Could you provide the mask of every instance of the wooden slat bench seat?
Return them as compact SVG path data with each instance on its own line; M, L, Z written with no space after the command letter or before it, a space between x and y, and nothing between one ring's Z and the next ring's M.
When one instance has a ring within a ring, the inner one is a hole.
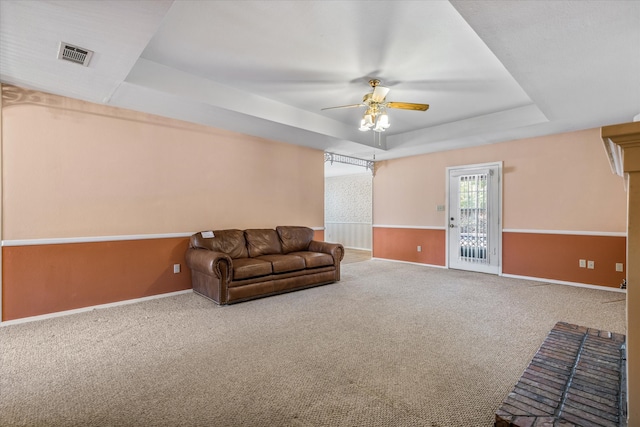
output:
M620 427L626 425L625 356L625 335L559 322L554 326L513 389L496 413L495 427Z

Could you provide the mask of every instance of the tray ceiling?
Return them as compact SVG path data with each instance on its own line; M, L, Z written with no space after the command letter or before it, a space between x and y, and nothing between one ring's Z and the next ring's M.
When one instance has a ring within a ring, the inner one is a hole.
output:
M628 122L640 111L640 1L540 1L536 2L472 1L150 1L24 1L4 0L0 2L0 78L2 82L99 103L127 108L357 157L380 160ZM385 133L357 131L363 108L320 110L325 107L358 103L370 89L366 81L377 77L390 90L386 100L430 104L429 111L388 110L391 126ZM57 50L61 41L94 51L88 68L57 59Z

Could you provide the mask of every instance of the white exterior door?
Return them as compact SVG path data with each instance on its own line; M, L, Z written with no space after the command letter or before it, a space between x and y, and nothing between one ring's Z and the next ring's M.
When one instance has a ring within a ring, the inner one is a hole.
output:
M458 269L497 274L501 274L501 178L502 166L500 162L491 164L452 168L448 168L448 235L447 239L448 253L448 267Z

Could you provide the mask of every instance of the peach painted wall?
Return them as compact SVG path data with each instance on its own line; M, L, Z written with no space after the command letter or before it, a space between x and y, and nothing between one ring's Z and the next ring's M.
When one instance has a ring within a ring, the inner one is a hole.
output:
M503 161L503 273L514 275L616 287L621 283L624 272L615 272L615 262L625 263L626 195L622 178L612 174L598 129L586 130L385 161L377 164L374 185L374 244L373 256L403 260L419 257L416 251L416 238L422 234L421 227L441 228L442 234L446 234L447 219L444 212L437 212L437 206L447 204L446 186L447 167ZM578 267L578 259L596 260L596 269L589 270ZM559 248L564 249L561 261L540 252ZM376 228L384 228L384 233L375 233ZM440 259L446 259L444 246ZM602 247L608 248L609 252L603 255Z
M446 262L445 256L446 234L444 230L391 228L375 227L373 230L373 253L376 258L389 259L411 262L436 266L445 266ZM421 251L417 252L416 247L421 246Z
M180 235L208 229L274 227L278 225L303 225L322 228L324 221L324 157L321 151L150 115L3 85L2 120L2 206L3 272L2 293L3 321L181 290L190 288L190 277L184 262L187 237L145 238L145 235ZM99 236L135 236L134 240L92 242L91 238ZM172 269L174 263L181 263L183 271L175 276ZM55 244L41 244L32 240L53 239ZM66 243L68 238L88 241L83 243ZM322 239L323 231L315 233Z
M626 263L626 237L533 233L503 233L503 273L523 276L536 277L611 287L618 287L626 276L626 271L619 272L615 271L616 263ZM596 264L594 269L580 268L578 259L592 260Z
M374 223L387 225L446 226L445 212L436 212L436 206L446 204L446 167L503 161L503 229L561 230L612 232L626 232L626 195L622 179L611 172L598 129L581 131L488 145L379 162L374 179Z
M3 247L3 320L10 320L138 298L183 290L191 289L191 275L185 264L184 254L188 246L189 238L170 238L121 241ZM173 264L181 264L182 270L178 275L173 273Z
M324 198L323 153L318 150L271 141L227 131L41 93L31 94L25 91L19 100L4 100L3 111L4 240L68 237L193 232L205 229L268 227L284 224L297 224L322 228Z

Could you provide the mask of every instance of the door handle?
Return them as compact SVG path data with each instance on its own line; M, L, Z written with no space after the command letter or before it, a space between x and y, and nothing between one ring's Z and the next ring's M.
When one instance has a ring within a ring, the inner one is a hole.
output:
M449 224L450 229L451 228L454 228L456 226L453 224Z

